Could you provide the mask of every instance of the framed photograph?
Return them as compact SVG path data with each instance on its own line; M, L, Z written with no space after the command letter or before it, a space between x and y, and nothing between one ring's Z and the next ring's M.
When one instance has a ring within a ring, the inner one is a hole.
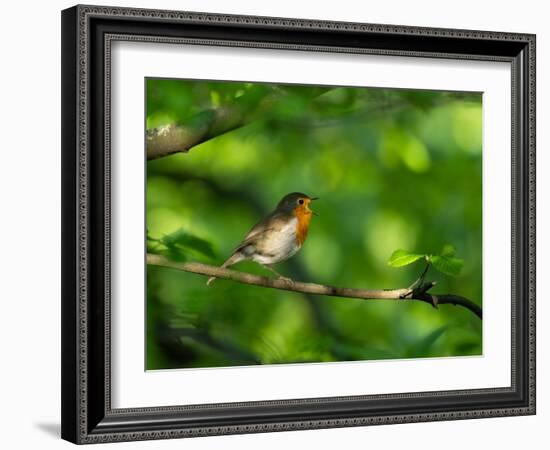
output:
M75 5L62 12L62 235L62 437L78 444L535 414L535 35Z

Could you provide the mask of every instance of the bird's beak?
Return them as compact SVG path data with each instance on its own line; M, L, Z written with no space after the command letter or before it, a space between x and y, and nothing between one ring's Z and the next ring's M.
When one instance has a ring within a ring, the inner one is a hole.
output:
M318 216L320 215L317 212L313 211L310 209L310 211L311 211L313 215ZM315 198L310 198L310 202L316 200L320 199L318 198L320 197L313 197Z

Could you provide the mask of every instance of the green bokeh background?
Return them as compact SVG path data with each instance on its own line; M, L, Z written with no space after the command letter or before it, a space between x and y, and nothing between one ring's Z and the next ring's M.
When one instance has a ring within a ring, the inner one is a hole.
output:
M174 257L220 265L256 221L272 210L283 195L297 190L321 198L313 206L320 216L313 218L306 244L294 258L277 266L277 270L292 278L347 287L394 288L410 286L423 269L422 261L400 269L388 267L387 259L398 248L434 254L449 242L465 262L461 276L454 278L430 269L427 278L438 283L433 292L458 294L482 305L482 94L394 89L302 86L158 79L147 79L147 129L171 123L191 123L199 112L230 105L242 97L260 102L272 96L278 98L256 113L250 123L195 146L190 151L147 162L147 223L150 251L163 253L166 249L155 240L184 231L188 243ZM147 266L147 369L290 363L477 355L482 353L482 321L466 309L445 304L436 309L423 302L368 300L314 296L218 280L206 288L206 277L155 266ZM271 274L253 262L242 262L233 268L263 275Z

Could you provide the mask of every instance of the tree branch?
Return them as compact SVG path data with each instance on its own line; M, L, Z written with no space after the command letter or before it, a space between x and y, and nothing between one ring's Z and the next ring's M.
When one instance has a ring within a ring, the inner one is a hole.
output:
M288 97L289 93L280 86L272 86L254 85L248 92L230 103L214 108L202 111L191 117L184 123L171 123L146 131L146 141L147 159L151 160L177 153L185 153L195 146L225 133L244 126L266 115L271 110L279 103ZM366 117L372 118L373 113L386 114L393 110L402 108L406 103L377 103L364 109L352 112L340 118L328 117L315 120L294 118L288 122L282 121L290 126L310 129L314 128L336 126L346 123L364 121ZM310 99L314 101L321 95L333 89L326 87L311 87L308 93ZM437 107L439 101L431 105ZM449 100L445 97L441 102Z
M204 111L191 118L187 124L183 125L173 123L146 131L147 160L155 159L175 153L181 152L185 153L191 148L213 137L235 129L243 124L244 116L243 110L237 106L229 106Z
M310 294L371 300L379 299L403 301L414 300L426 302L437 308L440 304L450 304L463 306L482 319L482 311L480 307L470 300L453 294L438 295L427 292L435 283L425 283L414 289L405 288L386 290L378 290L340 287L295 281L290 283L285 280L266 277L195 262L174 262L163 256L154 254L147 254L147 264L170 268L211 277L226 279L246 284Z
M279 102L286 98L288 94L285 90L279 87L270 87L255 85L247 93L236 99L232 103L203 111L188 119L185 124L169 124L146 131L146 145L147 159L151 160L177 153L186 153L194 146L225 133L244 126L262 116L265 112L271 110ZM310 97L314 98L330 90L329 88L322 88L312 87L309 92Z

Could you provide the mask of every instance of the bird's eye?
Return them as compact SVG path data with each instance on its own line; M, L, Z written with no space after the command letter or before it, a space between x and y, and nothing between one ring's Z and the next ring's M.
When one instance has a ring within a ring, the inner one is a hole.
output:
M304 204L304 199L299 199L298 202L300 205Z

